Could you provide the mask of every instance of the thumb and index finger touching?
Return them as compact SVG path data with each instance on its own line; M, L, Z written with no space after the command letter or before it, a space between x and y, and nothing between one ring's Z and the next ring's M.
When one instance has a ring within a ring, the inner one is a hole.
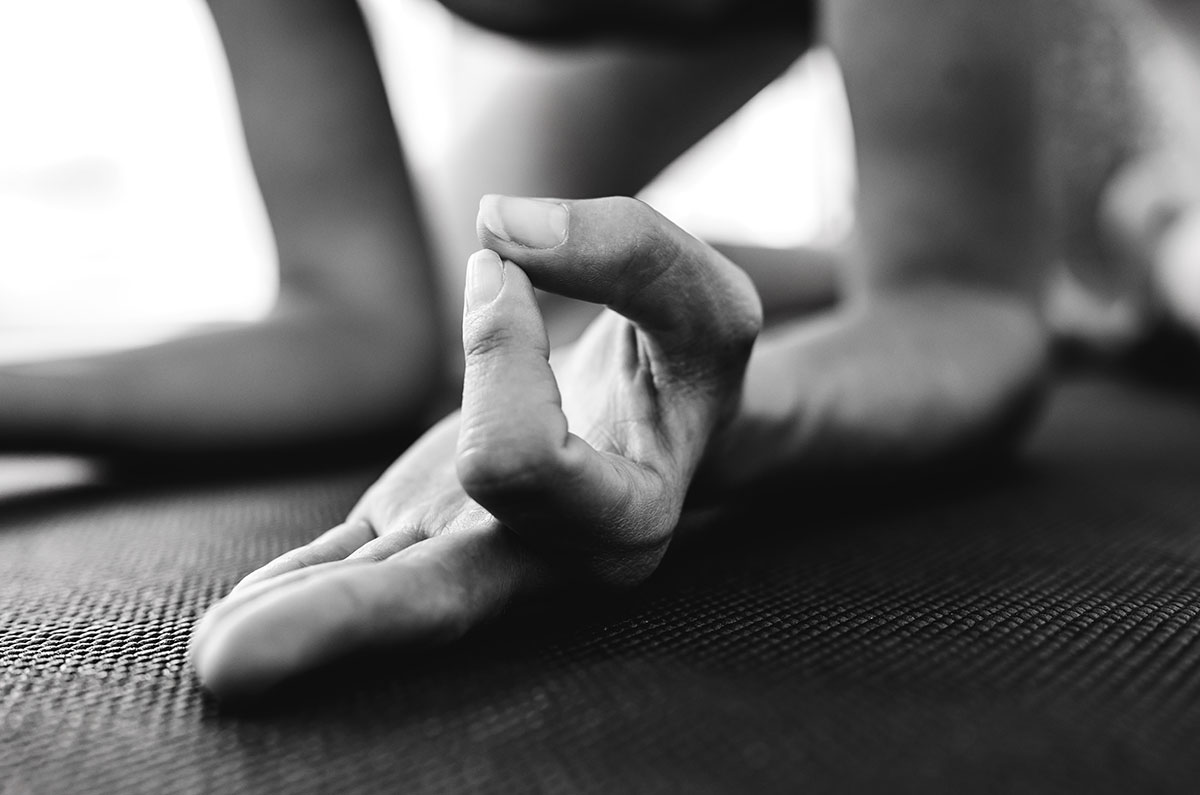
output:
M548 360L548 344L532 286L607 305L627 318L676 361L702 373L713 358L745 356L757 332L759 313L753 289L737 268L639 202L630 199L560 202L487 197L481 205L480 236L487 249L473 256L469 267L464 318L464 349L468 358L457 462L465 490L517 532L539 523L556 528L575 519L602 527L627 495L628 471L569 432ZM274 682L359 647L452 638L498 610L501 604L561 579L544 556L508 535L481 528L479 532L446 534L424 541L382 562L316 566L261 585L263 593L231 602L224 613L213 611L198 630L192 651L197 669L209 689L224 696L263 690ZM647 571L622 569L618 562L603 575L618 583L639 581Z
M705 427L687 429L689 433L706 435L725 404L736 401L745 364L762 321L756 292L745 274L716 251L687 234L644 203L630 198L565 201L488 195L481 202L477 231L486 248L473 255L468 266L463 329L466 364L457 467L465 491L517 532L542 535L567 522L604 531L638 513L637 498L683 497L679 484L652 482L663 473L635 466L594 449L569 431L555 377L548 363L549 348L533 287L607 306L630 321L651 349L652 367L669 381L684 385L692 405L684 413L704 418Z
M606 306L621 314L677 358L713 358L712 344L748 345L756 337L762 322L758 297L747 275L714 249L690 235L643 202L626 196L578 201L487 195L480 202L477 230L481 243L505 259L517 263L539 289Z

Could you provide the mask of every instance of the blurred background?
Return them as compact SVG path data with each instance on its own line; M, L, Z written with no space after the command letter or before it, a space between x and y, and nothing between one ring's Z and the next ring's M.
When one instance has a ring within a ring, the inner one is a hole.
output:
M0 362L145 344L196 324L252 319L268 310L276 288L273 244L246 155L220 42L202 0L40 0L36 3L0 2L0 329ZM808 54L646 188L641 196L691 232L725 241L785 246L835 241L851 224L854 179L849 122L836 66L825 50ZM488 87L455 79L463 47L480 47L480 40L431 0L363 0L417 186L433 184L472 108L472 94ZM523 69L519 49L493 40L486 55L496 64L491 78L502 81Z

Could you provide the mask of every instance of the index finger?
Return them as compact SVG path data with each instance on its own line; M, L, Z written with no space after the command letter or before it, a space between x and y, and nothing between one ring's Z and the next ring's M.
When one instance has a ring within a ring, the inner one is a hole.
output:
M640 200L623 196L585 200L549 200L491 195L482 198L477 226L481 244L521 266L535 286L561 295L608 306L638 326L668 350L702 349L704 358L717 358L727 344L733 357L745 357L761 326L761 306L750 278L722 254L685 231Z

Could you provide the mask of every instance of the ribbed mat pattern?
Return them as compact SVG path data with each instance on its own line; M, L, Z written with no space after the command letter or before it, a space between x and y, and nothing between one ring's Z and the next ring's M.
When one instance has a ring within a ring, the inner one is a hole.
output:
M191 624L245 572L339 520L378 468L249 479L50 489L0 499L0 794L67 793L881 792L1196 792L1200 781L1200 401L1099 382L1066 387L1019 464L965 483L929 484L928 494L900 498L852 488L811 500L799 483L790 506L765 506L762 515L679 545L649 587L622 603L524 619L455 649L414 659L387 657L348 664L297 689L288 699L247 714L220 707L199 691L184 656Z

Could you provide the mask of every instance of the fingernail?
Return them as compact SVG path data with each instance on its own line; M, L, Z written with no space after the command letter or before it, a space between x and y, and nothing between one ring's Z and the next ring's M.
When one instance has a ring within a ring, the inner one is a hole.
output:
M466 277L466 303L468 309L484 305L495 299L503 286L504 276L504 267L499 255L493 251L484 249L475 253L469 258Z
M494 234L503 239L529 248L540 249L553 248L563 243L567 237L569 213L565 205L553 201L493 195L488 195L481 201L480 216L485 226Z

